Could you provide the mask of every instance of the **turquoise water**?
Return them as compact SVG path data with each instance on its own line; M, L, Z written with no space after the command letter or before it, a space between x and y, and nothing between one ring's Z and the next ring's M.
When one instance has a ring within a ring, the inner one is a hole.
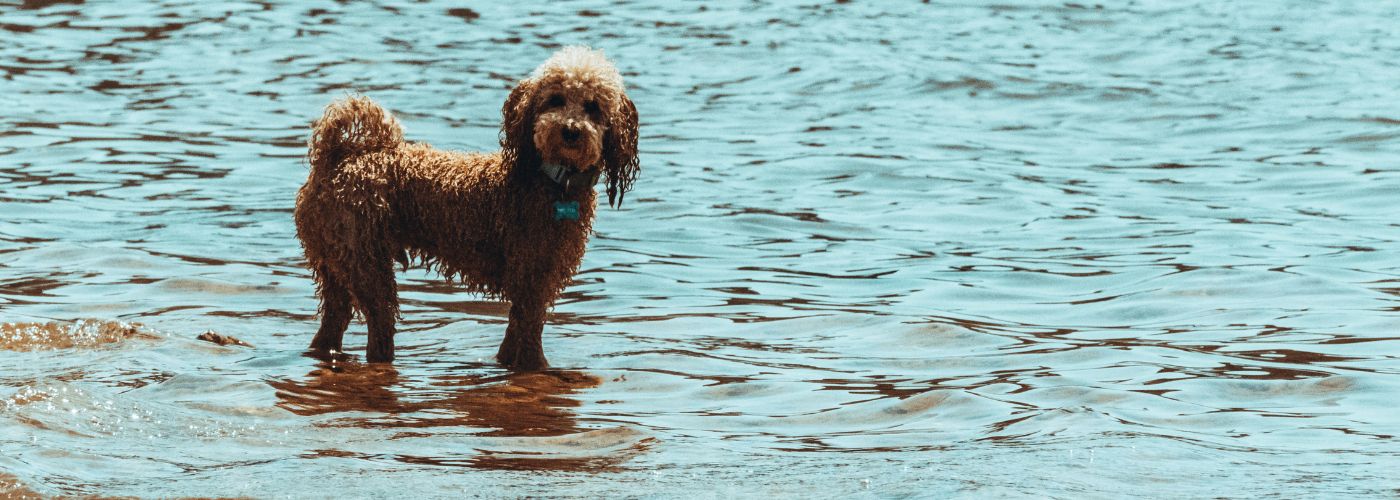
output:
M0 4L0 318L0 443L0 491L54 495L318 497L335 496L949 497L1380 497L1400 495L1400 416L1400 194L1400 4L1389 2L1132 2L1123 4L886 2L645 4L590 2L511 5L32 1ZM362 365L364 324L346 335L352 358L330 363L302 355L316 327L316 303L290 219L295 191L305 179L306 126L330 100L355 90L394 110L412 139L461 150L493 149L508 88L563 43L601 47L618 63L641 116L641 176L623 209L601 211L582 271L552 313L544 338L554 371L511 375L491 362L508 307L465 294L420 269L400 274L404 313L393 367ZM219 346L194 339L210 329L254 346Z

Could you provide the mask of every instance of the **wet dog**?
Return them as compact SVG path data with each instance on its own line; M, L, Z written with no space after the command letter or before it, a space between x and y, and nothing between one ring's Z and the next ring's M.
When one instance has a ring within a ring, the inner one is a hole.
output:
M547 311L579 268L595 212L595 183L604 178L609 205L619 205L638 174L637 147L638 115L614 66L600 51L568 46L553 55L513 89L503 107L500 152L468 153L439 150L425 144L405 142L398 120L367 97L352 97L332 103L312 127L308 158L311 173L298 194L293 218L320 298L321 325L310 346L322 353L342 350L342 338L355 310L362 314L368 326L367 361L388 362L394 359L395 324L399 311L393 264L419 261L466 286L467 290L510 301L509 324L495 359L512 369L535 370L547 367L541 336Z

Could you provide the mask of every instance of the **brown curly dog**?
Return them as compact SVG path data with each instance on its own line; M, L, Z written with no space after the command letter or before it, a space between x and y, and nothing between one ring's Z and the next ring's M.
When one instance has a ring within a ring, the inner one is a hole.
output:
M625 92L620 74L601 52L582 47L567 47L557 52L513 89L504 105L499 153L467 153L437 150L426 144L404 142L401 126L390 114L366 97L352 97L332 103L313 125L308 157L311 173L298 195L293 218L320 298L321 325L310 346L321 354L342 350L342 337L355 311L361 312L368 326L367 361L388 362L394 359L395 322L399 311L393 263L420 262L475 292L510 301L509 324L495 359L513 369L536 370L548 367L540 338L547 312L579 267L594 217L596 181L605 176L609 205L619 205L637 175L637 112Z

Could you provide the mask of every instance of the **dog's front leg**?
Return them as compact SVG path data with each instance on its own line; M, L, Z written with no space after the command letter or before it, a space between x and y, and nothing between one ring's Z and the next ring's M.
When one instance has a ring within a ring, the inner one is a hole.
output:
M542 332L548 305L541 300L525 299L512 301L509 322L506 333L497 355L497 361L508 368L526 371L542 370L548 367L542 344Z
M395 313L387 307L379 307L372 310L367 310L365 314L368 325L367 361L372 363L387 362L392 362L394 358Z

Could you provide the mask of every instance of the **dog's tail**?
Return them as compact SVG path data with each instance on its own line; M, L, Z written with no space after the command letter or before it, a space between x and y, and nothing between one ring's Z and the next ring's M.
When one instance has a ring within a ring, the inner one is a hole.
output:
M399 123L391 114L367 97L361 96L351 96L328 104L322 117L312 123L312 132L309 142L308 159L314 176L318 172L327 173L336 168L347 158L384 149L391 149L403 144L403 131Z

